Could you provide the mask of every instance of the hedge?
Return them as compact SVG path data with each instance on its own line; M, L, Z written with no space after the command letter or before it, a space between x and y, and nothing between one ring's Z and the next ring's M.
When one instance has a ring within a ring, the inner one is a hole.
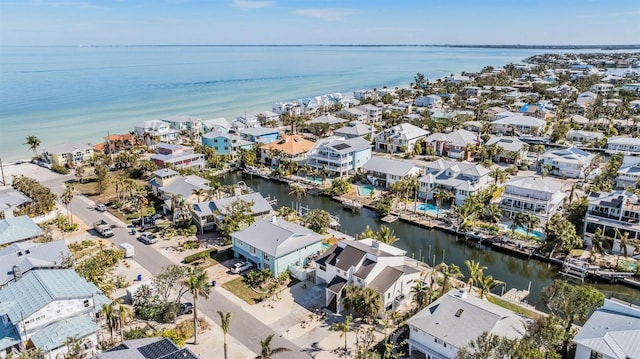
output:
M197 260L202 259L207 257L211 257L217 253L219 251L215 248L211 248L213 249L208 249L185 257L184 260L185 264L188 264L196 261Z

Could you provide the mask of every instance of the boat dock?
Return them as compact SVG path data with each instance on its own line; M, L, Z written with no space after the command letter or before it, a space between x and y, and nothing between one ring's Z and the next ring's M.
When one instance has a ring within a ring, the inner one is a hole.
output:
M585 278L589 276L595 279L611 281L609 282L613 283L621 280L626 283L634 274L630 272L619 272L614 270L602 269L600 267L591 265L587 262L573 259L564 261L560 273L563 277L567 277L579 280L583 283Z
M527 297L528 297L530 293L529 290L519 290L515 288L513 288L502 294L501 297L506 300L517 303L524 302Z
M343 208L348 209L354 212L358 212L362 209L363 205L360 203L356 201L348 200L343 200L342 203Z
M388 215L386 216L381 218L380 220L386 223L391 223L396 221L399 217L397 216L392 215Z

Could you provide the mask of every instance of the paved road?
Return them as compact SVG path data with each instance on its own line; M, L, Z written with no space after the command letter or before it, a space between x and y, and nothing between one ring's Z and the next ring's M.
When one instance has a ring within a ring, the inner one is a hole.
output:
M293 351L279 354L278 358L299 358L305 355L297 345L281 337L279 333L274 333L272 329L267 326L220 293L214 288L207 300L199 300L198 309L220 325L220 321L217 311L232 312L232 319L229 331L230 335L235 338L252 351L259 353L261 348L260 341L270 334L275 334L272 343L272 347L287 347ZM110 238L111 242L118 244L127 242L133 245L135 249L135 260L143 267L153 274L159 273L162 268L173 263L154 248L137 241L135 236L130 234L126 227L119 220L107 213L101 213L94 210L92 202L84 196L76 195L71 202L73 215L91 227L93 223L104 219L109 223L118 223L114 231L115 236ZM41 182L59 196L64 189L63 179L52 180ZM90 231L94 235L98 236L95 232Z

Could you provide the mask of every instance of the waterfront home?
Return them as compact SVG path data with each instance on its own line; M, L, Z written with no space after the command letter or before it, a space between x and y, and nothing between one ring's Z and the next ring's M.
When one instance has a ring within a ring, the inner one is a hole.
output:
M173 212L174 218L183 210L179 204L174 201L189 203L198 201L194 193L198 191L210 191L209 180L193 175L183 176L173 169L160 169L154 172L154 178L149 182L152 192L163 201L163 213Z
M260 121L256 116L252 115L246 115L242 116L238 116L235 120L231 122L231 131L237 132L240 130L244 129L260 127Z
M360 137L345 140L343 137L332 136L330 137L321 139L316 142L309 152L306 163L313 168L318 169L327 168L332 176L340 177L348 175L363 166L372 156L371 143Z
M337 117L329 114L327 115L322 115L314 118L307 122L309 124L326 124L330 126L332 126L343 123L348 122L348 120L343 118Z
M275 127L279 126L281 124L280 119L281 115L271 111L266 110L268 111L263 111L257 114L256 116L260 122L262 126L266 126Z
M258 219L250 226L240 231L231 234L233 251L236 258L242 258L253 264L258 270L269 269L274 277L288 271L292 273L305 273L305 276L300 280L307 280L305 269L308 269L313 259L321 253L323 236L303 226L273 216L268 219Z
M149 338L126 340L116 346L101 353L98 353L90 359L138 359L147 358L153 355L153 358L170 359L199 359L199 357L187 348L179 348L171 339L155 337L149 337Z
M382 109L374 105L370 104L363 104L365 105L356 106L355 109L357 109L367 114L366 122L373 123L377 123L381 122L382 118Z
M354 92L353 90L353 95L356 100L360 101L368 99L377 99L378 95L376 91L370 90L355 90Z
M492 162L514 164L519 165L523 159L527 157L529 145L515 137L509 136L497 136L491 135L485 145L486 147L495 146L497 150L496 154L491 158Z
M562 192L562 183L551 179L538 177L522 176L516 176L506 182L505 187L500 200L500 207L504 215L512 218L519 213L531 213L537 216L541 219L541 223L545 223L551 216L557 212L563 200L568 193Z
M229 132L231 126L230 122L223 117L215 118L202 121L203 133L211 132L222 129L221 132Z
M194 203L190 206L190 211L195 224L201 233L207 230L215 229L219 221L224 216L229 214L229 208L237 201L243 201L251 204L250 214L254 217L263 216L269 214L273 208L269 202L258 192L222 198L201 202L201 198L196 198Z
M581 359L606 358L625 359L638 358L640 351L640 307L611 298L605 300L603 306L592 313L588 320L580 329L573 339L576 346L574 359Z
M397 248L366 237L366 239L358 240L341 240L315 260L315 284L326 284L325 295L325 304L329 310L338 313L343 312L344 288L348 285L362 287L373 288L382 295L383 303L383 310L393 310L406 303L410 303L411 291L414 282L420 279L420 270L408 265L409 260L406 256L406 251Z
M162 118L162 121L167 122L171 128L182 132L183 131L192 135L197 135L203 132L202 120L198 118L186 115L174 115L168 117Z
M434 151L436 155L456 159L466 159L467 155L467 146L472 145L479 145L483 142L478 134L462 129L461 129L448 133L435 133L428 136L425 141L425 147Z
M281 115L294 116L298 116L302 114L302 107L300 103L296 102L278 102L273 105L271 111L277 114Z
M416 107L428 107L432 108L439 107L437 108L442 107L443 101L441 97L437 95L431 94L433 95L422 96L418 97L415 102Z
M419 189L418 198L423 199L430 200L434 199L435 194L442 191L450 192L453 196L453 203L458 206L462 204L467 197L472 194L487 188L491 183L489 175L490 171L486 168L478 164L440 159L435 161L427 162L424 169L425 175L419 178Z
M306 139L299 135L285 135L276 141L260 146L261 161L266 164L272 166L277 166L282 162L292 161L301 162L307 158L307 154L315 144L315 142Z
M44 236L44 232L42 230L31 218L26 215L15 217L10 217L0 220L0 246L13 243L26 241Z
M623 189L630 187L634 188L638 185L640 178L640 157L632 156L624 156L622 165L619 168L615 182L616 187Z
M375 149L379 151L388 152L413 152L415 144L418 140L426 139L429 132L423 129L409 123L403 123L387 129L379 133L375 137Z
M588 206L584 221L584 232L585 236L592 237L595 233L597 228L601 229L602 235L615 239L611 250L615 253L621 253L620 241L615 229L619 230L621 234L628 233L628 237L632 239L640 239L640 199L633 193L623 190L617 190L610 192L590 192L587 198ZM629 244L627 250L630 255L633 255L635 248Z
M412 353L419 352L424 357L438 359L455 359L460 349L467 346L485 333L492 335L514 339L522 338L526 330L526 320L512 311L470 294L464 289L453 289L407 320L406 324L409 328L409 338L406 342L409 346L409 356L414 357Z
M448 76L444 78L444 82L451 84L457 84L455 85L466 83L471 81L471 79L469 76L455 75L453 76Z
M640 83L626 83L628 84L623 84L621 87L622 90L625 91L637 94L640 94Z
M618 91L614 85L607 83L597 83L599 84L595 84L590 87L589 91L598 95L605 96L605 97L610 94L614 94Z
M640 138L634 138L622 136L614 136L607 139L606 153L613 154L617 153L621 153L627 155L640 155Z
M593 154L580 149L576 147L570 147L570 148L550 150L541 155L542 164L550 166L549 174L565 178L585 178L585 169L592 165L592 163L596 156Z
M509 117L516 116L521 116L521 114L519 114L506 110L501 112L496 113L492 116L490 118L491 121L498 120Z
M191 148L180 145L169 144L165 143L160 143L156 145L156 154L152 155L150 158L160 169L168 167L177 169L192 168L202 169L205 165L205 159L203 154L193 152Z
M109 153L109 154L124 151L129 151L134 146L138 144L139 140L137 137L129 133L124 134L111 134L104 137L105 141L97 144L93 146L94 152Z
M237 131L240 136L246 140L253 143L262 144L267 144L271 143L275 141L279 138L279 133L278 129L263 127L252 127L250 128L240 129Z
M65 143L46 147L43 151L42 158L44 162L61 166L71 166L90 160L94 154L94 150L92 146L88 145L69 143Z
M345 126L335 130L333 132L334 135L344 137L348 139L358 137L363 137L363 138L368 136L372 137L376 130L373 125L365 124L360 121L351 121Z
M0 190L0 219L7 217L13 217L16 211L24 208L34 201L22 193L12 188L8 188L4 190Z
M539 135L546 122L545 120L529 116L520 116L517 115L505 117L492 121L493 132L499 134L505 134L510 133L518 135L522 134Z
M44 243L40 243L24 242L11 244L0 250L0 287L12 281L20 279L20 277L31 270L61 268L64 266L70 265L73 258L70 251L63 240Z
M483 111L483 115L487 117L492 120L499 119L495 116L502 113L508 112L508 110L509 109L498 106L492 106Z
M337 115L345 119L352 120L360 121L364 122L368 121L369 116L368 113L357 108L344 108L337 113Z
M65 355L69 349L65 343L68 337L74 337L84 341L85 355L95 353L98 342L97 333L99 329L96 314L103 305L112 302L96 286L78 275L73 269L38 269L24 273L20 279L9 283L0 289L0 305L3 309L0 313L0 332L3 336L0 340L0 357L4 357L12 350L25 350L27 345L41 350L46 357L54 358Z
M251 142L245 140L240 136L228 133L222 129L216 131L207 133L202 136L202 144L214 149L216 155L227 155L232 157L236 157L239 151L242 149L250 150L253 145Z
M135 133L140 137L144 139L146 146L158 141L163 142L171 142L176 140L180 131L170 127L170 124L161 120L148 120L135 124L134 129Z
M385 189L389 189L392 184L401 180L414 176L419 176L421 173L421 169L412 162L408 161L374 156L362 166L362 170L365 172L366 176L370 183L377 187L382 187Z
M571 141L579 143L587 143L603 139L604 138L604 134L597 132L581 130L569 130L567 133L566 138Z

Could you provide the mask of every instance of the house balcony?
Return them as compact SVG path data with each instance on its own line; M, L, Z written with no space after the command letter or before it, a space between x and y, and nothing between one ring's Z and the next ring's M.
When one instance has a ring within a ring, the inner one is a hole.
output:
M444 356L437 352L429 348L421 343L410 338L406 340L406 341L410 348L410 351L415 350L416 350L423 353L424 354L429 358L434 359L449 359L445 356Z
M522 195L505 192L503 192L502 196L504 202L504 199L510 199L514 201L519 201L524 203L528 203L542 205L547 206L552 201L550 200L546 200L537 198L527 195Z

